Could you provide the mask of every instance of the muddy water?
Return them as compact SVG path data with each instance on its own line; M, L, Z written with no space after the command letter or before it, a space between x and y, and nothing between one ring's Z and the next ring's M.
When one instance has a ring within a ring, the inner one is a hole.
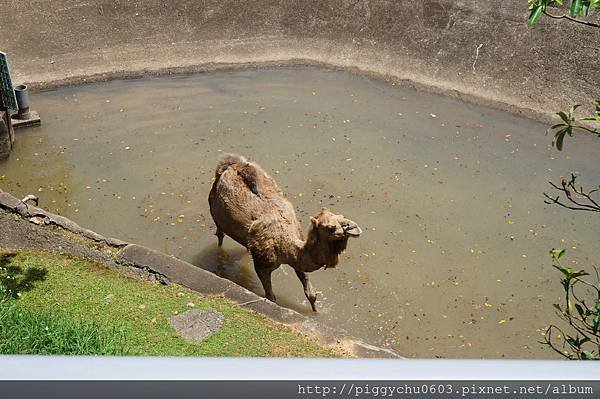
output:
M107 83L61 89L32 95L32 102L43 118L43 127L19 132L15 151L8 162L0 164L0 187L19 195L39 194L42 206L104 234L143 244L175 255L235 281L262 295L250 258L243 248L227 238L223 250L217 247L207 201L216 158L222 151L242 153L258 162L273 175L294 204L302 224L308 226L309 216L325 205L357 221L365 232L360 239L352 240L337 270L317 271L310 276L320 294L316 319L342 328L374 344L390 347L409 357L494 358L548 358L554 355L539 343L541 330L556 319L551 306L561 294L556 271L550 267L549 248L568 247L568 260L576 266L599 264L597 249L600 219L543 204L542 192L549 190L548 182L572 171L581 172L583 182L598 184L600 142L588 136L568 141L563 154L551 149L542 124L500 112L350 74L306 67L241 71ZM292 270L285 265L274 274L274 287L279 303L311 315L300 285Z

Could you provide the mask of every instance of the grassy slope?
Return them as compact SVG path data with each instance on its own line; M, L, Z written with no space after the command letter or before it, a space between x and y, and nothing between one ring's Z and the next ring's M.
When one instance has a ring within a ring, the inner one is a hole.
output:
M0 354L50 354L73 355L127 355L125 334L117 330L112 331L102 330L95 322L79 322L68 317L55 315L48 312L27 310L18 300L0 301Z
M124 334L128 353L134 355L195 355L218 356L301 356L310 357L335 355L330 351L326 350L290 329L272 322L260 315L238 307L223 298L203 297L176 284L165 286L155 282L140 281L128 278L92 262L52 254L26 251L19 251L15 257L5 258L10 267L18 266L25 272L31 268L41 268L47 271L45 279L34 283L32 289L22 291L19 300L21 306L32 311L54 315L60 319L68 318L77 322L92 323L104 331L120 331ZM169 324L169 319L172 315L183 312L192 307L199 309L213 308L226 316L221 330L201 343L193 343L180 338Z

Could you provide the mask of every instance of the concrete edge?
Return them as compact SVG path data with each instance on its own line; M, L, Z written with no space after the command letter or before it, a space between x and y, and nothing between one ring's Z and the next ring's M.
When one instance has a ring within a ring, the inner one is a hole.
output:
M124 266L140 268L158 274L171 282L179 284L204 295L221 296L241 306L261 314L274 321L288 326L315 339L318 343L326 347L340 347L355 357L366 358L403 358L390 349L380 348L363 342L348 335L344 330L323 325L311 318L272 302L230 281L175 257L140 245L130 243L117 239L103 236L91 230L84 228L67 218L46 211L40 208L24 204L21 200L0 189L0 208L27 218L35 218L37 224L53 225L92 240L119 249L116 255L116 262Z
M292 67L310 66L351 73L393 83L401 87L406 87L425 92L442 95L468 103L492 108L545 123L551 123L556 120L554 112L543 111L517 105L498 99L493 99L472 93L462 92L457 89L420 81L377 71L306 58L292 58L283 60L240 62L235 63L227 62L210 62L181 66L149 68L126 70L108 70L104 72L87 75L76 75L54 80L42 81L25 81L31 92L36 92L56 89L62 87L104 82L120 79L126 80L171 75L186 75L219 71L233 71L246 68Z
M54 225L97 242L103 243L113 247L123 247L127 245L127 242L111 237L106 237L88 229L82 227L69 219L62 216L51 213L40 208L23 203L21 200L4 191L0 190L0 208L16 213L23 217L28 218L36 217L39 224Z

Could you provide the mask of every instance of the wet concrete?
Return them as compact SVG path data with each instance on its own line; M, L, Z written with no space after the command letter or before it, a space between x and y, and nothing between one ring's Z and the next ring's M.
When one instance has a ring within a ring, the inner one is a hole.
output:
M352 241L337 270L314 272L311 278L320 295L318 320L342 328L377 345L391 347L404 355L420 357L549 358L553 354L538 344L541 329L555 320L551 305L560 295L558 279L549 263L548 249L561 246L569 248L569 260L585 266L597 262L593 251L600 228L598 221L543 204L542 191L548 191L547 181L576 170L591 185L600 168L595 159L600 142L583 136L569 143L565 154L551 149L542 124L500 112L350 74L310 68L230 71L185 77L128 81L61 89L31 96L44 119L44 126L20 132L12 158L0 166L0 187L17 195L34 193L41 197L40 205L100 232L173 254L263 294L245 250L227 238L224 250L218 249L206 200L217 156L223 151L242 153L259 163L274 176L295 206L302 224L322 206L328 206L357 221L366 230L362 238ZM300 284L289 268L283 266L273 278L279 303L310 315Z

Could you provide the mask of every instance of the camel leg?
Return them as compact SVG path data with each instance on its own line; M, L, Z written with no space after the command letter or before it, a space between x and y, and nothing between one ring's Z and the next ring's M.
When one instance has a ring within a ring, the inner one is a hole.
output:
M274 269L255 259L254 260L254 264L255 270L261 282L265 292L265 296L269 301L275 302L276 298L273 292L271 282L271 274Z
M217 229L215 235L217 236L218 240L218 245L219 247L222 246L223 242L224 236L225 235L219 227L217 225Z
M296 274L300 280L303 286L306 297L310 303L313 311L317 313L316 305L316 301L317 295L311 283L310 282L306 273L301 271L296 271Z

